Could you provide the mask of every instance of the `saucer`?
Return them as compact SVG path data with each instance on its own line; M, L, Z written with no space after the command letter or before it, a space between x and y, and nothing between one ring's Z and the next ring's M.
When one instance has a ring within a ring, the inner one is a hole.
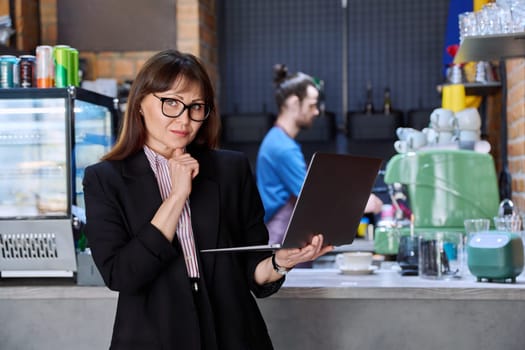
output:
M371 274L379 268L373 264L366 269L348 269L340 268L340 272L341 274L350 275L366 275Z

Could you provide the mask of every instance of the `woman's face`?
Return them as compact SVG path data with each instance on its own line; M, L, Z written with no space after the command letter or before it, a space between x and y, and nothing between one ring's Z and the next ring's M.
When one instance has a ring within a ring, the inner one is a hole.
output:
M175 81L169 90L146 95L141 103L141 113L144 119L146 131L146 145L166 158L170 158L175 149L180 148L184 148L194 140L199 129L202 125L202 122L194 121L189 118L189 110L185 109L181 115L175 118L171 118L164 115L162 111L162 101L158 98L167 98L179 100L186 105L197 103L205 103L198 84L181 78Z

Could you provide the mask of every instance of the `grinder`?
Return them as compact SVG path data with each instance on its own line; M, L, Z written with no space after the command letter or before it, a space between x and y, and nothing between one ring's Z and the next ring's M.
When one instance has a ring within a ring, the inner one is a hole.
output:
M524 256L523 243L522 239L518 233L501 231L483 231L473 234L470 238L467 244L467 257L468 267L471 273L476 276L478 281L486 280L490 282L495 281L505 281L509 279L514 283L517 276L523 271L524 263Z

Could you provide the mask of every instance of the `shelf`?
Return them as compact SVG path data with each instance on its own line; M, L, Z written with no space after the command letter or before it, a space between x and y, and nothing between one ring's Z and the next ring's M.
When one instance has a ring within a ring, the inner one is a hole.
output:
M454 59L454 63L460 63L476 61L489 61L496 60L501 61L505 59L517 57L525 57L525 32L518 33L465 37ZM507 111L506 107L507 95L507 88L506 65L500 65L501 75L502 104L501 121L501 151L502 169L499 180L500 195L500 199L512 197L511 183L512 183L511 175L508 170L508 160L507 149L508 145L507 126Z
M494 82L480 83L462 83L464 86L466 95L479 95L483 96L490 95L497 93L501 88L501 84L498 80ZM438 93L441 93L444 86L451 85L449 84L442 84L437 86Z
M525 57L525 32L516 33L478 36L465 37L454 59L454 63L461 63L473 61L485 61L498 60L506 58L519 57Z

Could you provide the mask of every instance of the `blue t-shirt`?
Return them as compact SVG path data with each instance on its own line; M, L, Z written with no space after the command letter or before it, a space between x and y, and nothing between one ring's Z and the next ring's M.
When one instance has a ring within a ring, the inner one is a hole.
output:
M299 193L306 174L306 164L300 145L292 138L285 133L281 128L274 126L267 133L260 146L257 157L256 166L256 172L257 184L265 210L264 222L268 222L277 211L293 196L297 197Z

